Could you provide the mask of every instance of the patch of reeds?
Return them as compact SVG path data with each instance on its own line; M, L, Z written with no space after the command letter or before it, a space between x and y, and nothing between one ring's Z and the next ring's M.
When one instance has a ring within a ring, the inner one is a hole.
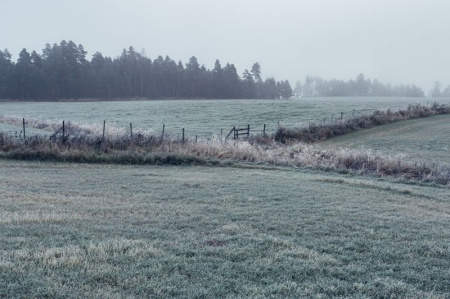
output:
M280 127L274 135L274 139L279 142L286 143L290 141L299 141L311 143L350 133L358 130L367 129L378 126L404 120L420 118L443 114L450 114L450 105L434 103L432 106L424 106L420 104L413 105L409 105L407 109L395 111L388 109L384 111L378 110L369 115L364 115L348 119L339 119L334 122L328 123L310 123L308 127L298 128L290 128Z

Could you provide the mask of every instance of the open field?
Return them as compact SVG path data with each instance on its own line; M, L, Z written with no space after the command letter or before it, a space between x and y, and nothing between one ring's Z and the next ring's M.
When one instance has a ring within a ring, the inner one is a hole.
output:
M287 169L255 169L200 167L129 166L25 162L0 160L0 297L140 297L144 296L227 297L252 296L303 297L307 296L444 298L450 296L450 201L447 188L401 184L391 181L368 179L332 174L296 171Z
M412 160L429 164L432 162L450 164L450 115L440 115L431 117L404 121L394 123L376 127L354 133L333 138L320 143L319 146L329 149L338 147L356 149L366 149L370 148L388 155L403 155L405 160Z
M450 116L443 115L388 124L310 145L299 143L280 144L269 140L258 142L212 140L201 142L160 141L158 133L156 140L118 138L91 145L80 139L68 142L44 140L3 139L2 158L117 163L126 165L29 162L0 159L0 297L298 297L393 297L450 298L450 197L448 193L448 168L426 170L410 161L449 163ZM22 103L1 103L2 111L22 111L38 123L56 123L54 113L100 130L101 126L95 118L122 117L112 132L125 133L127 123L144 115L146 105L162 105L161 113L150 114L151 122L168 124L167 119L200 134L211 134L243 116L264 121L265 109L271 109L287 117L293 126L301 113L310 117L338 112L362 104L352 99L334 99L328 104L315 98L309 109L302 100L241 102L245 108L234 111L238 101L176 101L89 103L33 103L34 108ZM226 167L130 165L128 164L218 164ZM21 128L19 122L4 121L2 128ZM443 185L420 183L440 180ZM334 172L312 171L305 168L326 170ZM407 175L414 179L406 184ZM357 177L358 172L370 177ZM375 108L384 108L378 101ZM338 148L363 149L359 151Z
M433 115L442 115L450 113L449 105L440 105L426 106L416 105L394 112L392 110L376 111L372 114L345 120L341 120L325 125L313 125L300 129L280 127L274 135L254 136L244 140L238 140L219 138L201 139L180 137L170 138L156 134L133 135L129 134L115 136L110 134L103 136L87 128L67 126L61 128L50 138L40 135L21 137L0 133L0 157L8 159L70 162L148 165L233 165L237 163L249 163L253 165L305 167L345 173L379 176L387 176L450 185L450 171L448 159L434 160L433 153L428 153L428 159L413 159L395 151L384 153L368 147L355 150L348 147L343 144L331 146L318 143L311 145L304 142L323 141L324 138L330 138L356 131L371 132L368 128L402 122L408 119L427 119L421 123L421 131L408 133L404 140L406 146L410 146L409 142L413 142L417 147L417 139L421 133L435 131L433 142L443 136L439 131L447 132L447 118L432 118ZM387 137L397 136L399 130L394 128ZM443 145L443 150L447 149L447 142L440 140L439 145ZM412 126L409 122L402 127L407 129Z
M250 124L254 134L259 134L266 123L268 132L275 132L279 122L284 126L290 127L308 125L310 119L318 122L329 121L340 117L340 113L344 112L346 117L350 117L359 113L369 113L375 109L385 109L390 107L394 110L420 100L425 106L428 99L402 98L372 98L348 97L346 98L308 98L285 100L188 100L128 101L92 102L0 102L0 130L9 132L13 134L18 133L22 130L22 117L36 125L53 124L60 126L62 120L88 125L100 132L103 120L107 120L107 128L111 133L122 134L128 132L131 121L135 132L139 130L154 132L160 132L164 123L166 127L166 134L180 134L182 128L186 128L186 134L193 136L198 135L209 139L212 134L220 135L221 129L226 133L234 126L241 126ZM51 130L35 130L28 126L29 133L51 134ZM438 99L444 103L448 103L450 99ZM14 115L12 119L7 118Z

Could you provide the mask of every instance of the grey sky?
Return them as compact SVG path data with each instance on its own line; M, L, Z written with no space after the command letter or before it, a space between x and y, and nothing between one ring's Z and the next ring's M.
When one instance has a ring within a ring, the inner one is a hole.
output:
M296 78L303 80L307 73L329 79L334 78L347 80L362 72L369 78L378 78L381 82L404 83L416 83L427 91L435 80L440 80L445 86L450 84L450 40L447 35L450 30L450 1L446 0L262 0L82 0L75 1L55 0L1 0L0 13L2 24L0 28L0 49L8 48L16 61L21 48L40 53L46 43L58 43L64 39L83 45L88 52L89 60L96 50L108 56L118 56L123 49L132 46L138 51L145 49L147 56L153 59L160 55L169 55L173 60L187 62L190 56L194 56L209 69L213 67L215 59L219 59L223 65L227 62L234 63L240 74L257 60L262 66L263 77L274 76L277 80L289 79L294 86Z

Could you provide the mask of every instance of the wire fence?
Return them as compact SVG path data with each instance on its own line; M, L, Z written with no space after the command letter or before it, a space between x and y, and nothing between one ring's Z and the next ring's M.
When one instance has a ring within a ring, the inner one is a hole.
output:
M219 128L211 130L210 126L204 126L204 131L216 131L216 133L202 133L202 128L191 131L187 128L175 128L163 123L160 128L142 129L133 128L133 124L131 121L129 128L117 127L118 121L110 120L92 125L81 124L75 122L65 121L49 123L41 122L35 120L3 118L0 122L10 124L16 127L16 129L2 130L2 132L16 139L25 139L27 136L38 135L42 138L52 138L59 134L66 138L66 136L73 137L83 134L103 139L108 138L118 138L131 137L159 136L163 139L187 141L192 141L225 140L230 131L237 128L247 128L248 135L237 134L231 137L234 138L265 136L272 136L279 128L284 126L282 119L278 121L257 126L250 124L241 124L226 128ZM389 106L379 109L356 109L332 113L320 117L312 118L298 119L299 128L315 125L323 125L346 121L365 116L371 115L376 111L383 111L389 109L394 112L409 109L412 104L406 105ZM437 104L436 102L427 101L426 106ZM42 133L43 129L46 129L48 133ZM420 102L416 105L422 105Z

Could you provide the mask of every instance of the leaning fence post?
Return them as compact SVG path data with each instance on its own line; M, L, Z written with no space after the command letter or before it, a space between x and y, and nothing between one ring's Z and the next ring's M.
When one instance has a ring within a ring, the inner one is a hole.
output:
M235 126L234 126L225 138L225 141L231 134L232 133L235 131Z
M23 118L23 130L24 142L26 140L25 127L25 118Z

